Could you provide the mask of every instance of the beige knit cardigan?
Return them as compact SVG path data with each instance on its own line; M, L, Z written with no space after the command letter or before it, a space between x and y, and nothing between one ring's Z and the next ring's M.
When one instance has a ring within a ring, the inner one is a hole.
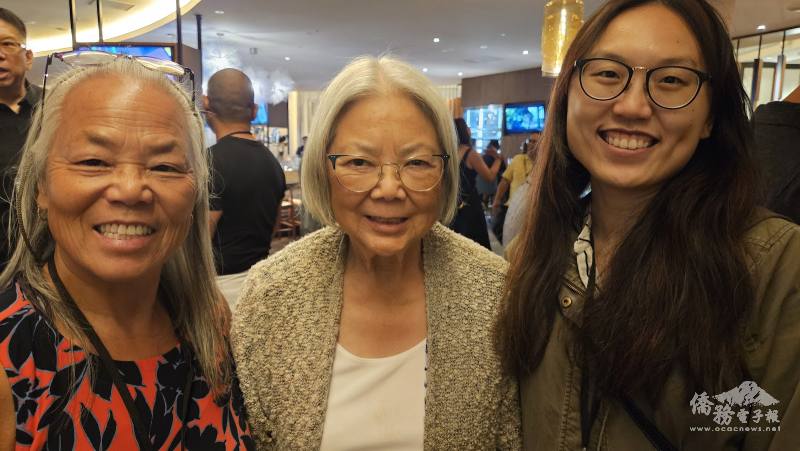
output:
M298 450L316 450L320 447L342 305L343 272L348 240L339 229L329 227L313 233L254 266L249 273L233 318L232 340L235 359L251 427L259 449ZM493 346L492 329L502 294L506 262L480 246L437 223L423 239L423 251L428 329L429 364L424 417L424 450L516 450L521 448L518 391L516 382L503 377Z

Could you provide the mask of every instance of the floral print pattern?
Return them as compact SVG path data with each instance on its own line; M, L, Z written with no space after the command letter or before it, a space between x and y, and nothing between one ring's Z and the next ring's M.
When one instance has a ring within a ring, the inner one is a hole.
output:
M0 362L10 383L16 415L16 449L77 450L129 450L138 448L132 421L111 379L103 370L98 357L87 353L57 332L50 322L25 297L18 283L0 294ZM182 422L180 418L185 379L189 367L186 355L179 345L163 355L136 361L114 361L147 427L153 450L180 450ZM196 374L191 386L186 435L186 450L249 450L255 447L246 420L243 400L238 381L234 380L229 393L214 399L204 378ZM91 378L86 363L91 363Z

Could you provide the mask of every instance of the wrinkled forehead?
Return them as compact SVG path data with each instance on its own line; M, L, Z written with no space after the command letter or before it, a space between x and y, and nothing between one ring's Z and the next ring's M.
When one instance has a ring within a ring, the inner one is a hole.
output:
M189 158L193 160L191 130L187 108L175 92L170 92L170 87L150 79L140 79L126 74L108 73L90 74L75 83L64 95L58 120L57 137L73 136L75 131L92 128L105 128L109 130L123 130L136 129L145 134L160 135L171 135L174 139L178 139L181 147L185 149Z

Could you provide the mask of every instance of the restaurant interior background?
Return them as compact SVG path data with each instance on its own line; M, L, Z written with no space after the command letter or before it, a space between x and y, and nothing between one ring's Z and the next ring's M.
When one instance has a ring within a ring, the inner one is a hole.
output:
M102 17L102 33L105 43L157 44L143 49L175 60L180 52L183 63L194 69L199 81L225 66L243 69L253 80L261 110L253 130L275 150L279 146L288 170L296 164L291 155L309 130L319 95L329 79L354 56L390 53L415 64L433 80L455 115L467 118L480 150L489 139L500 139L506 156L514 155L526 136L509 123L515 110L543 111L554 79L542 76L541 38L546 0L100 0L99 8L96 0L3 0L3 6L17 13L28 25L28 43L38 57L28 78L40 85L46 54L72 48L70 2L74 3L76 42L99 43L98 16ZM728 23L740 65L743 83L755 105L783 98L800 83L800 0L713 0ZM557 3L584 3L584 18L596 10L603 0L553 0ZM180 35L182 46L178 49L178 24L174 17L178 2L181 10Z

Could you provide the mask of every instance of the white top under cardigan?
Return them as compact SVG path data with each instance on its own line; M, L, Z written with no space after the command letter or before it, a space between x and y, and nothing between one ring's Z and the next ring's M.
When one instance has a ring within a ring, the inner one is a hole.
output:
M320 451L362 450L389 451L419 451L423 449L424 423L426 339L411 348L393 356L378 358L366 358L353 355L338 343L336 348L327 410L324 424Z

